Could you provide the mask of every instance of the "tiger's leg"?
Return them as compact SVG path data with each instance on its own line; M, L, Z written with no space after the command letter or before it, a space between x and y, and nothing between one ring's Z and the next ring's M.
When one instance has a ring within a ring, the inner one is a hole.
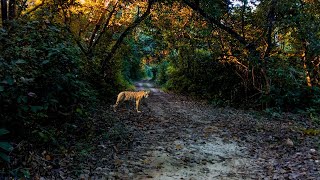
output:
M113 109L115 113L116 111L116 107L120 104L123 99L122 97L122 93L120 93L117 98L117 100L115 104L114 106L113 104Z
M136 109L138 113L141 113L141 111L139 111L139 108L140 100L137 100L136 103Z
M116 108L119 104L119 103L118 99L115 104L114 106L113 104L113 108L114 112L116 112Z

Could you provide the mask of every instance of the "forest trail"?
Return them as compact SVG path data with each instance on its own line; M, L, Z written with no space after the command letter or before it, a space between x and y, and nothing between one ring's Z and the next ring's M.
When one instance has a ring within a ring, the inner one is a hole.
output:
M145 153L130 153L126 155L126 165L121 165L125 170L117 175L121 178L126 179L157 179L161 180L172 179L251 179L254 175L255 166L250 158L246 147L231 139L226 129L221 127L215 122L232 112L222 112L224 109L217 109L210 107L204 103L190 100L185 97L166 93L157 88L149 81L140 81L135 83L137 90L151 90L151 95L145 101L142 106L142 115L137 115L139 119L135 122L125 122L135 124L136 132L135 139L139 139L135 144L134 151ZM124 121L129 120L124 117ZM130 116L135 116L130 113Z
M198 100L191 99L186 96L163 92L148 81L135 82L136 90L151 90L150 98L144 99L140 108L141 113L136 113L133 103L128 110L123 105L119 107L117 112L113 111L111 104L104 104L96 110L94 116L85 121L87 125L81 128L68 126L68 134L62 134L66 139L60 138L63 143L68 144L68 149L61 154L55 149L47 148L28 153L33 147L26 143L21 151L28 154L21 154L22 161L31 163L30 169L32 174L37 174L36 179L107 179L136 180L152 179L157 180L167 180L184 179L188 180L255 179L319 179L320 175L319 165L320 161L320 154L317 150L319 143L319 136L305 134L302 128L306 126L313 127L311 123L296 115L285 114L276 118L261 115L254 111L233 109L229 107L219 108ZM292 140L291 144L286 143L288 139ZM72 135L69 131L74 131Z

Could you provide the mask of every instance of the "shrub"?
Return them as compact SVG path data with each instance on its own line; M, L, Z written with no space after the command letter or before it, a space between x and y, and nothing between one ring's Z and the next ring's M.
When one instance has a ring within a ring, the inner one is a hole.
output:
M8 162L10 162L10 158L7 154L7 152L9 152L13 150L13 149L12 145L5 141L1 141L0 144L0 158L5 161ZM0 136L2 136L9 133L9 131L5 129L0 129Z
M25 24L21 22L16 24L8 31L0 30L0 41L2 42L0 46L0 103L1 101L0 113L1 125L5 125L12 129L16 125L23 126L27 124L40 123L49 123L49 121L38 121L36 120L52 118L63 120L65 116L75 115L76 109L82 108L88 103L94 101L95 93L87 82L83 80L82 71L82 62L79 49L74 45L71 37L67 36L63 29L58 26L43 21L30 21Z
M155 69L157 69L153 72L156 72L156 77L153 79L156 79L156 83L160 85L164 85L168 80L168 74L167 69L169 65L170 64L166 61L163 61L162 63L158 65Z
M302 67L298 65L302 63L297 63L296 67L292 62L285 59L273 59L270 63L268 70L268 74L271 80L271 90L270 95L261 99L263 102L267 102L271 107L275 107L283 111L294 111L296 112L300 110L312 109L319 110L320 113L320 101L319 103L320 96L320 92L318 87L307 87L305 73Z

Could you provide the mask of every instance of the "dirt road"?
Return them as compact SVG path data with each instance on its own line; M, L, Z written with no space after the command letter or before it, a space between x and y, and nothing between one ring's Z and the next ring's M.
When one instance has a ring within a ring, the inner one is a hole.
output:
M261 115L261 112L246 110L239 110L228 107L224 108L214 107L206 103L188 98L184 96L163 92L148 81L140 81L135 84L137 90L150 90L151 94L142 104L140 109L142 113L135 112L134 106L130 105L131 111L123 107L119 107L117 112L113 112L110 105L106 105L99 109L93 118L92 134L89 138L90 142L77 143L72 154L62 159L60 163L62 168L53 177L79 177L83 179L113 179L136 180L145 179L166 180L185 179L189 180L252 179L320 179L320 153L318 152L319 140L318 136L305 134L303 129L307 126L311 128L318 128L313 122L298 115L286 113L274 117ZM289 144L285 142L289 140L293 141ZM104 109L109 106L109 110Z
M126 161L125 172L127 172L127 176L120 175L122 178L145 179L147 178L163 180L168 179L250 179L254 177L254 173L256 168L253 161L248 155L247 148L230 139L227 130L214 125L216 121L224 117L228 112L221 113L222 109L214 109L204 103L189 100L184 97L166 93L154 87L153 84L147 81L136 82L136 90L150 90L151 94L142 107L142 112L135 124L138 129L136 130L135 139L139 139L135 144L135 151L140 152L146 152L142 154L137 153L128 155L130 160ZM128 116L136 116L132 114Z
M63 145L60 149L47 147L34 150L36 146L25 143L20 150L26 154L19 155L22 161L27 164L32 174L39 179L110 179L133 180L147 179L164 180L185 179L189 180L252 179L319 179L320 175L320 157L319 146L320 138L318 134L319 126L314 120L306 118L300 115L287 113L271 115L263 115L260 111L239 110L228 107L220 108L182 96L163 92L148 81L141 81L136 83L136 90L150 90L151 94L142 104L140 109L143 113L137 113L132 104L129 110L124 107L119 107L117 112L114 112L111 104L100 104L88 119L66 126L66 131L59 138Z

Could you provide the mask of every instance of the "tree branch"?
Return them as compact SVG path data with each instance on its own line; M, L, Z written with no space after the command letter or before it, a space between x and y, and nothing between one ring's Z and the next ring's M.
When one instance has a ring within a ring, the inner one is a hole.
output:
M245 26L245 17L246 5L246 1L243 1L242 11L241 16L241 25L242 27L241 28L242 32L242 36L245 40L245 30L244 32Z
M19 18L24 8L26 8L27 4L26 4L28 0L23 0L21 4L18 8L17 18L18 16Z
M112 10L109 14L109 15L101 31L94 42L93 41L92 45L89 45L89 49L91 49L92 50L98 43L100 39L106 30L112 17L112 16L116 10L116 7L118 3L118 1L117 1Z
M261 61L260 57L260 53L256 50L257 48L257 46L255 42L249 42L242 36L235 31L230 27L222 23L221 21L214 18L209 15L202 9L197 4L190 2L187 0L183 0L184 3L192 9L197 12L202 16L208 20L210 22L226 32L234 38L243 45L244 45L247 50L249 50L250 53L253 57L258 58L259 58L259 61Z
M100 28L102 24L104 18L107 12L107 9L109 5L110 1L107 1L107 2L103 11L101 14L99 19L95 26L94 30L93 30L90 38L88 48L89 46L89 50L92 45L96 36L96 34Z
M196 4L188 1L189 0L183 0L184 3L192 9L197 12L202 16L208 20L212 23L214 24L219 28L225 31L229 34L235 38L242 44L248 46L249 43L240 35L231 28L225 25L218 20L210 16L202 9Z
M275 8L277 1L278 0L272 0L271 3L270 11L269 11L268 15L267 19L268 17L267 33L268 31L267 36L267 48L264 54L264 58L268 58L270 55L271 50L273 45L272 44L272 37L273 23L275 19Z
M155 0L149 0L148 2L148 6L146 11L144 12L142 16L138 17L132 24L127 27L117 40L116 42L111 49L111 50L108 54L106 58L101 62L102 73L104 73L107 63L108 62L112 59L115 53L120 46L126 36L137 26L145 19L147 18L150 13L152 5L153 5L154 1Z
M23 17L35 11L46 3L44 3L44 0L43 0L41 3L35 6L31 9L22 15L22 17Z
M82 52L83 54L87 55L87 51L81 43L82 42L78 40L73 33L69 27L70 26L66 26L66 28L70 35L74 37L73 38L78 46Z

